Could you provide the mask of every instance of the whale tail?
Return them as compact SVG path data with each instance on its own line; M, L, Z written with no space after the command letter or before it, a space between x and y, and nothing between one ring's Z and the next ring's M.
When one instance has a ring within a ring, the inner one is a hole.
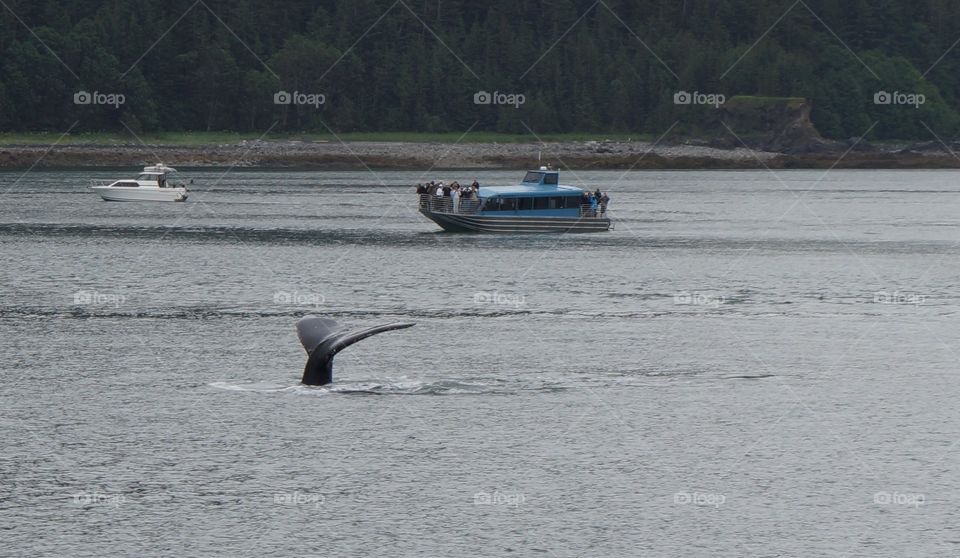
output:
M382 332L412 327L415 323L407 322L395 322L355 331L348 331L340 324L334 320L310 315L303 318L297 322L298 338L309 356L307 361L301 383L308 385L324 385L332 382L332 371L333 357L343 349L363 339Z

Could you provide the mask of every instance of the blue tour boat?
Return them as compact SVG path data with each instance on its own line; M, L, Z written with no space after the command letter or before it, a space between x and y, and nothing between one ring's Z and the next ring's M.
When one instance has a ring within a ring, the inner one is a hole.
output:
M611 221L600 207L593 207L585 200L583 188L559 184L559 172L542 166L539 170L528 171L519 185L499 186L481 186L478 190L478 196L457 199L428 193L420 194L419 211L447 231L454 232L522 233L527 232L603 232L611 229Z

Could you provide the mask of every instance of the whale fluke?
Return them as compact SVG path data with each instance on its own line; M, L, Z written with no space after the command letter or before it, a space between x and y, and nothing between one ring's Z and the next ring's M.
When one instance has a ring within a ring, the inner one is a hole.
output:
M308 315L297 321L297 332L301 343L308 354L308 358L301 383L308 385L324 385L332 382L332 371L333 357L343 349L363 339L382 332L412 327L415 323L407 322L398 322L381 325L357 331L347 331L344 326L331 319Z

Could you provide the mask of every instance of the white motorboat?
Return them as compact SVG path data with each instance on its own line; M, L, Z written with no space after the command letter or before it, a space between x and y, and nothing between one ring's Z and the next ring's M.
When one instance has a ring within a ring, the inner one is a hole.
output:
M162 164L144 167L143 171L134 179L126 179L109 182L102 182L94 184L91 189L95 191L106 201L165 201L182 202L188 198L186 186L181 182L177 182L176 169Z

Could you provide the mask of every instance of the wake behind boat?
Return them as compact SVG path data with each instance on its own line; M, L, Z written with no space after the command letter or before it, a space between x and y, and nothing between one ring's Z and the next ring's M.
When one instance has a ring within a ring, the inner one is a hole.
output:
M418 185L419 209L422 214L450 232L475 232L508 233L537 232L602 232L610 230L611 222L606 213L609 197L599 192L593 193L577 187L559 184L559 171L543 167L535 171L529 171L519 185L481 187L475 182L470 186L436 184Z
M177 178L176 169L162 164L152 166L146 166L140 174L134 179L127 179L110 182L101 180L90 188L95 191L106 201L156 201L183 202L188 198L186 186L181 182L174 182Z

